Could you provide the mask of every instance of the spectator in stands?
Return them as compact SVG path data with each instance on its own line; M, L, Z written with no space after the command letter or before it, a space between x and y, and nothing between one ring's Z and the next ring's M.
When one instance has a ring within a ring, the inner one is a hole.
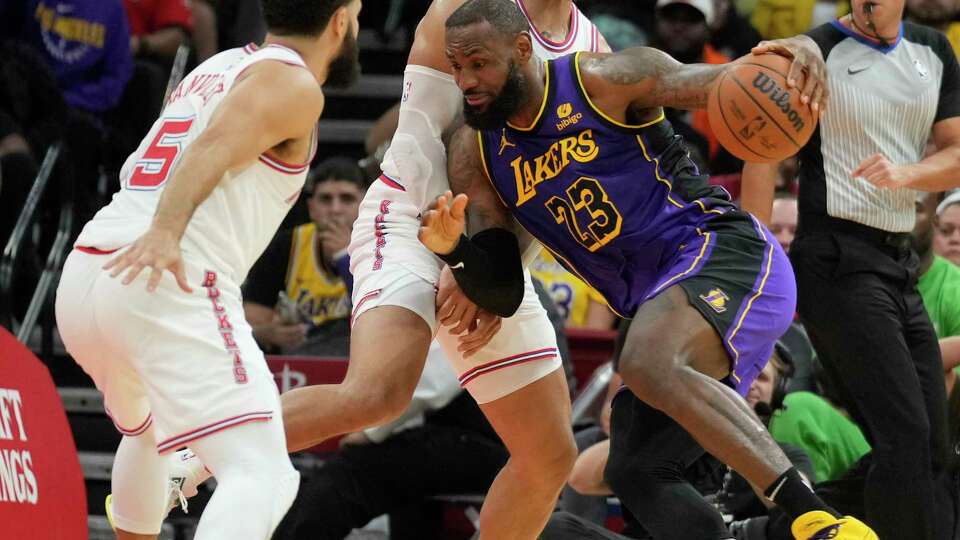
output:
M361 201L366 189L366 182L356 163L345 158L332 158L323 162L312 171L307 181L308 205L311 222L279 233L252 269L244 289L244 310L255 336L262 346L269 349L312 354L346 356L348 352L350 297L348 293L349 259L346 250ZM280 294L286 296L277 302Z
M960 265L960 189L946 197L942 203L937 207L933 248L936 254L950 261L956 265Z
M708 41L710 37L710 25L714 22L716 14L713 0L658 0L653 46L665 51L679 61L686 63L697 63L720 64L729 62L731 59L717 51ZM707 140L708 146L707 163L712 174L721 174L738 171L742 164L721 147L709 123L708 115L705 109L691 112L668 109L666 115L674 125L679 120L689 125Z
M440 348L435 342L429 352L423 374L408 408L398 419L388 424L349 435L341 440L341 451L333 456L311 477L305 476L296 500L274 535L275 540L342 540L352 529L361 527L380 514L391 513L391 537L398 539L439 540L444 538L442 508L426 499L433 496L448 494L484 494L506 461L509 454L474 401L463 391Z
M121 0L28 0L21 37L40 51L55 74L66 103L71 107L97 115L112 109L118 103L132 72L132 59L130 51L128 24Z
M960 22L955 20L960 10L960 4L953 0L906 0L906 14L908 19L916 23L936 28L945 34L950 42L956 54L960 55Z
M833 0L757 0L752 10L740 11L746 13L750 13L750 22L759 32L764 39L770 40L791 37L804 32L849 13L849 2Z
M215 10L218 42L220 50L241 47L249 43L261 43L266 33L266 27L264 22L260 0L212 0L212 4Z
M812 461L816 480L820 482L838 479L869 451L870 447L859 427L846 416L846 414L822 397L812 392L801 391L788 393L783 400L783 407L770 418L768 427L775 440L802 448Z
M797 199L795 195L788 193L780 193L775 198L772 207L770 222L770 229L785 252L789 253L790 246L795 236L796 232L798 217L798 210Z
M732 58L738 58L750 53L751 49L761 40L761 36L745 17L739 14L733 5L732 0L713 0L715 11L714 21L710 26L710 44L723 55Z
M193 14L188 0L124 0L131 33L130 42L131 53L137 58L143 58L161 61L165 65L169 65L180 46L188 43L193 29Z
M197 63L201 63L219 51L219 35L218 20L215 8L216 0L192 0L192 7L194 19L194 31L192 35L192 43ZM256 39L256 44L262 41Z
M4 59L0 64L0 169L3 181L0 187L0 244L5 244L12 230L38 170L38 166L49 146L64 136L64 127L67 121L67 109L53 73L45 64L42 56L29 46L11 40L0 44L0 58Z
M548 251L543 250L530 267L532 275L539 280L551 296L567 327L609 330L613 325L615 317L600 294L591 287L565 269Z
M920 193L918 197L916 226L913 232L913 246L919 257L919 277L917 287L939 340L948 392L954 387L957 369L960 364L960 267L934 253L933 244L935 213L938 198L936 194ZM960 206L953 205L959 210Z

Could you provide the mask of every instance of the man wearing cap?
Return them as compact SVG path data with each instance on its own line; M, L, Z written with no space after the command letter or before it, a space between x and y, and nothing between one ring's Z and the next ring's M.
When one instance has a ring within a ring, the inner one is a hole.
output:
M960 190L955 190L944 199L938 206L936 210L935 229L933 244L933 250L937 255L946 259L956 265L960 266Z

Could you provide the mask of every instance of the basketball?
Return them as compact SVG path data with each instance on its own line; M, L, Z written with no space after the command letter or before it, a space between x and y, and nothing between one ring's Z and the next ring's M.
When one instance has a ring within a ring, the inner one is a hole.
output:
M708 108L710 124L720 143L735 156L747 162L768 163L780 161L797 153L808 141L817 123L817 117L800 100L800 88L787 89L786 78L792 60L776 54L747 55L730 65L721 76L710 93Z

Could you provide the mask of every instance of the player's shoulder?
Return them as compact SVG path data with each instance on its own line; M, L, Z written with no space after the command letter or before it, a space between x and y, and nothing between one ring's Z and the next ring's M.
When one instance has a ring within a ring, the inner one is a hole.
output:
M322 109L325 102L325 97L321 86L311 71L302 65L289 63L280 60L266 59L249 66L237 81L244 79L261 88L274 99L298 103L303 107L317 108Z

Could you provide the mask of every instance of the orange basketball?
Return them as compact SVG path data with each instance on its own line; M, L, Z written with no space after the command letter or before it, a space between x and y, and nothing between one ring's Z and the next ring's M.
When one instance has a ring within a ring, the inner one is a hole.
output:
M747 55L729 65L710 93L708 108L710 124L720 143L735 156L745 161L763 163L776 162L796 154L809 139L818 121L808 106L801 104L799 88L787 89L786 78L791 60L776 54Z

